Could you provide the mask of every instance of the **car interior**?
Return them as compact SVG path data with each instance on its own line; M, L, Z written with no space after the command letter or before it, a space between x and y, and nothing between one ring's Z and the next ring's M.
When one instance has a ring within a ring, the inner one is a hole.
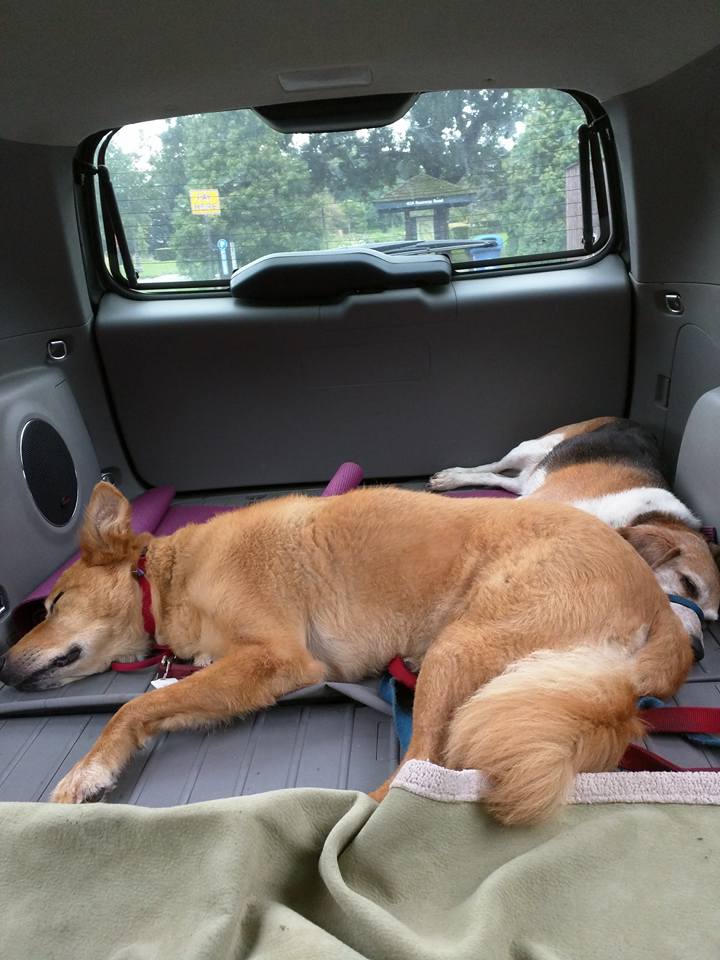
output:
M450 465L491 462L518 443L562 425L598 416L630 417L655 433L668 480L708 528L719 527L720 413L720 8L714 3L505 3L342 4L323 2L172 4L69 5L42 1L5 11L0 62L0 170L2 269L0 328L0 643L8 648L42 615L47 580L75 554L84 507L101 477L117 485L156 534L290 492L319 496L342 464L357 464L365 483L424 489L431 474ZM300 786L369 791L388 776L400 759L392 709L372 677L362 684L326 683L288 695L277 706L222 728L162 735L140 751L107 802L162 807ZM28 692L0 685L0 801L43 801L120 706L150 688L159 667L102 674L53 690ZM680 705L720 706L720 629L707 623L704 656L675 700ZM647 745L684 768L720 768L718 748L649 734Z

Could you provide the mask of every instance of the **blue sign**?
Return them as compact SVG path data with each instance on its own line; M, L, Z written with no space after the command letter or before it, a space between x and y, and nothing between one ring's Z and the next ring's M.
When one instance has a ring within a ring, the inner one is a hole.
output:
M228 241L225 239L219 239L217 242L217 247L219 251L223 251L227 249L228 245Z

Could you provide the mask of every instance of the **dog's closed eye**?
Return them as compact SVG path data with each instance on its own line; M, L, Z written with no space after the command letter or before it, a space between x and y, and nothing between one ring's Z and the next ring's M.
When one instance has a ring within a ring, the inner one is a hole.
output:
M77 645L73 645L66 654L57 657L49 663L52 668L61 668L70 665L79 659L82 654L82 649Z
M688 577L684 575L681 575L681 584L690 600L697 600L699 596L699 591L696 584Z
M58 602L64 594L64 591L60 591L54 598L51 602L47 615L52 614Z

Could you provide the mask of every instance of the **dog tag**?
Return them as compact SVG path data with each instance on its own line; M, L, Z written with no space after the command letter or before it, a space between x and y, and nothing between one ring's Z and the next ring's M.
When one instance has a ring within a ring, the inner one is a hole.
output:
M177 678L160 678L151 681L151 686L156 689L158 689L174 684L178 682Z

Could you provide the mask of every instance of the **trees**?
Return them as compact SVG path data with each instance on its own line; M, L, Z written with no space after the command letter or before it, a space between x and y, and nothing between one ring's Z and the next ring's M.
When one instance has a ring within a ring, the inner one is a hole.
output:
M152 217L145 200L151 188L148 183L148 173L138 168L135 158L111 143L106 156L106 164L111 172L114 189L119 206L123 213L123 222L129 247L134 260L138 261L150 254Z
M504 186L504 195L499 210L499 218L508 237L505 255L512 256L564 250L566 243L565 203L565 170L578 157L577 130L584 119L580 106L570 97L558 91L545 90L532 92L524 119L524 130L501 163L501 176Z
M453 183L473 181L480 183L488 177L493 179L498 164L505 152L503 141L514 137L516 122L522 119L526 109L522 90L468 90L445 91L421 96L411 111L406 141L414 161L422 166L426 173Z
M193 279L213 277L218 273L217 241L222 238L234 242L239 262L246 262L273 250L296 249L298 243L308 247L317 246L321 239L321 218L313 200L310 172L304 162L286 148L278 135L249 110L187 117L174 120L162 136L163 146L155 166L164 188L171 214L172 237L170 245L176 252L178 268ZM190 206L189 191L194 188L219 190L221 212L219 216L193 215ZM171 147L169 156L165 156L165 141Z
M552 91L444 91L421 96L405 118L389 127L335 134L288 136L275 132L250 110L178 118L168 122L160 137L159 150L140 158L111 147L108 160L122 212L135 254L147 259L160 249L175 251L178 272L192 279L206 279L219 275L217 240L233 241L239 264L274 251L311 249L391 239L392 222L377 213L374 202L400 184L424 172L476 195L469 216L470 232L500 231L508 235L508 254L532 253L564 247L564 170L577 154L575 130L583 118L579 106L567 95ZM218 216L198 216L191 213L189 191L194 188L219 190L221 211Z

